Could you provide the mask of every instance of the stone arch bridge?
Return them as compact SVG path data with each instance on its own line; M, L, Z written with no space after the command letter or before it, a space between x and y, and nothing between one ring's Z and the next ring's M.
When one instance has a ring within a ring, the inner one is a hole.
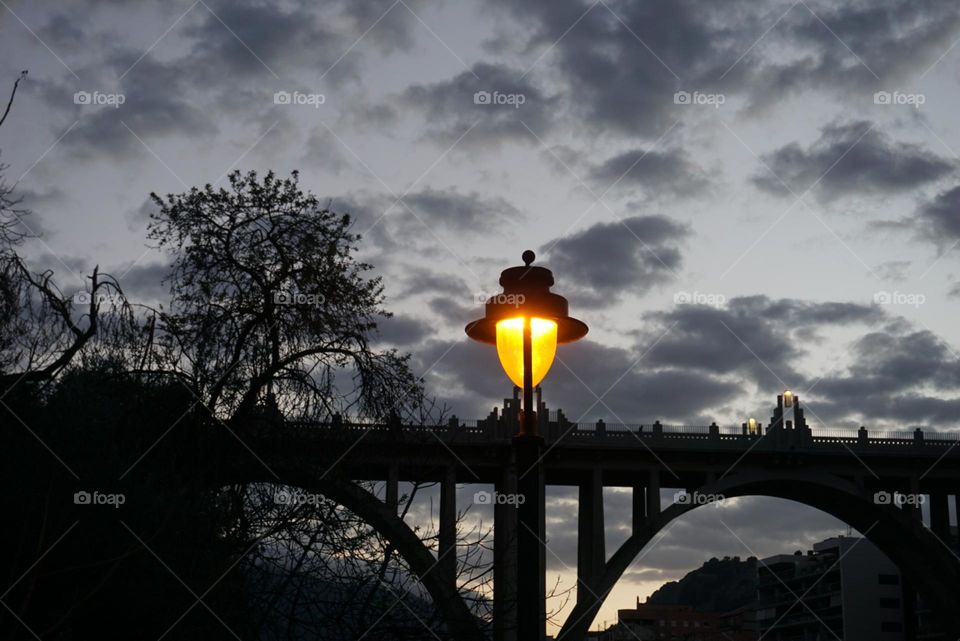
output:
M532 444L515 440L517 399L507 399L502 413L495 411L485 420L466 423L454 417L445 425L408 425L398 422L350 424L336 417L329 423L272 422L243 427L252 449L280 475L282 482L330 497L365 519L396 547L430 594L446 625L448 638L467 641L487 638L456 589L456 484L465 483L491 484L497 493L526 495L529 521L511 504L494 505L494 605L493 638L497 641L529 640L519 614L533 604L537 638L545 635L543 516L544 486L553 485L578 487L578 586L575 605L558 636L563 641L583 640L603 600L641 551L669 522L700 505L697 496L775 496L807 504L830 514L861 531L899 567L907 582L917 589L952 639L960 636L960 547L949 523L949 500L960 515L960 449L957 433L935 434L918 430L871 435L864 427L850 435L819 433L807 427L797 399L792 420L785 420L782 396L769 423L751 434L746 425L731 429L709 426L573 424L558 411L551 422L543 405L539 414L543 438ZM410 481L440 483L439 551L429 550L397 514L398 484ZM632 534L615 550L605 550L603 488L629 488L633 493ZM234 480L276 482L264 465L250 457L233 472ZM920 509L877 498L898 493L924 495L929 504L929 522L922 521ZM352 481L378 481L386 483L385 502ZM660 490L680 491L670 505L663 504ZM540 532L524 525L539 520Z

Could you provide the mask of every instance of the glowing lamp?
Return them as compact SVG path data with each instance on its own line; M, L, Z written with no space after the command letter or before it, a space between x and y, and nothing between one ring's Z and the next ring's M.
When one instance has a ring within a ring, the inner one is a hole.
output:
M747 420L748 435L749 434L753 435L758 433L758 421L752 417Z
M786 390L783 394L783 403L784 407L792 407L794 403L794 395L790 390Z
M521 255L525 265L503 270L499 282L504 291L487 299L484 317L468 324L464 329L469 338L496 346L501 365L513 383L524 390L524 418L521 422L521 434L535 435L535 422L525 417L533 418L532 391L542 380L550 368L555 357L557 345L576 341L585 336L589 328L582 322L569 316L567 299L549 290L554 284L553 273L545 268L531 265L536 255L528 249Z
M530 322L532 348L532 384L535 388L542 380L551 366L556 353L557 341L557 322L551 319L515 317L496 322L496 342L499 359L504 370L517 387L524 388L524 365L523 342L525 323Z

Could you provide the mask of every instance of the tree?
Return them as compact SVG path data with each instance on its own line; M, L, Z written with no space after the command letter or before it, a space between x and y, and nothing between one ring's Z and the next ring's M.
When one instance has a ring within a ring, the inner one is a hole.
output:
M163 330L159 342L162 366L186 371L199 397L216 416L225 419L249 415L258 402L268 402L287 415L321 417L350 412L380 419L388 414L415 411L422 396L420 384L410 372L406 358L394 350L374 351L369 344L379 318L390 316L381 306L383 297L380 279L364 277L370 266L354 259L358 237L350 232L350 216L336 214L321 206L315 196L300 191L297 172L282 181L271 172L260 179L255 172L229 174L230 189L207 187L163 198L151 194L160 211L151 215L149 237L174 255L170 284L170 310L161 315Z

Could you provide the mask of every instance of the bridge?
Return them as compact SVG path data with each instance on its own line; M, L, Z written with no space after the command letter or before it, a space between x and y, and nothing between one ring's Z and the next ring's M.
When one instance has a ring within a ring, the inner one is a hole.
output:
M573 423L558 410L551 415L538 397L540 438L516 438L520 400L516 394L484 420L466 421L453 417L441 425L408 425L396 418L380 423L345 421L337 416L325 423L267 420L241 426L262 463L246 457L234 472L241 481L277 482L263 462L287 484L326 495L363 517L394 545L430 593L452 639L486 639L456 588L456 484L491 484L499 494L523 494L525 505L494 504L493 638L497 641L528 640L519 613L534 604L538 638L543 639L545 620L544 490L549 485L578 487L577 601L558 634L563 641L582 640L606 596L648 543L673 520L709 500L746 496L771 496L797 501L828 513L857 529L898 565L907 584L916 589L952 639L960 635L960 570L959 543L950 527L949 500L960 511L960 432L934 433L919 428L904 432L872 432L862 427L853 434L810 429L797 397L788 409L781 395L767 425L717 426L629 425ZM399 482L435 482L440 484L438 552L428 549L397 513ZM615 551L605 549L603 494L605 486L632 490L632 533ZM918 506L889 499L898 495L925 495L930 519L924 523ZM374 481L386 483L385 501L353 482ZM675 490L673 503L662 503L661 490Z

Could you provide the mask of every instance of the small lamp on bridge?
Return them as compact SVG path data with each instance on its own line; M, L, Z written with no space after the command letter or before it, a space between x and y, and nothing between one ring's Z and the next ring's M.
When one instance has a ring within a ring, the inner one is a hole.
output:
M565 298L549 291L554 282L551 270L531 265L535 259L535 253L527 249L522 256L524 266L511 267L502 272L499 282L504 291L489 298L485 305L485 316L468 324L464 330L470 338L496 346L501 365L514 384L523 390L523 410L520 423L520 436L538 436L533 401L533 391L547 373L555 357L557 345L576 341L586 335L588 328L584 323L568 315L568 303Z
M752 417L747 420L747 434L754 435L758 433L759 427L757 420Z

